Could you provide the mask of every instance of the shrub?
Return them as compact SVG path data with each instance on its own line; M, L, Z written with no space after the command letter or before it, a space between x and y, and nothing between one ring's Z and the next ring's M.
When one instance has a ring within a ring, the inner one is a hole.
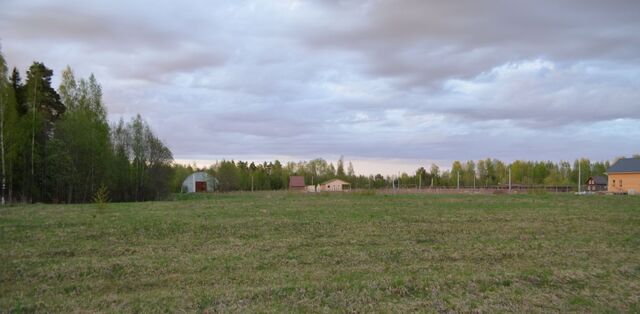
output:
M102 184L95 193L93 200L94 203L98 204L99 208L104 208L106 204L110 202L110 198L108 188L103 184Z

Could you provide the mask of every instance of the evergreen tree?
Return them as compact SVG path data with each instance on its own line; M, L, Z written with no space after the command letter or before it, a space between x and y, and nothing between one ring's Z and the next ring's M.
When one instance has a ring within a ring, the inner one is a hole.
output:
M10 79L10 83L13 90L16 103L16 108L19 115L23 115L27 113L28 109L27 103L25 99L24 90L24 86L21 79L19 71L14 66Z
M48 153L50 148L48 145L52 137L55 123L66 111L56 91L51 86L51 79L54 73L40 62L33 62L27 73L27 80L24 86L25 101L28 107L26 114L21 117L21 125L23 129L27 129L30 134L30 143L23 143L22 151L28 152L28 161L23 167L29 169L25 174L22 192L24 198L34 201L45 201L50 199L50 184L52 175L50 171Z
M345 157L341 156L338 161L337 163L336 176L341 179L346 179L346 176L344 168L344 158Z

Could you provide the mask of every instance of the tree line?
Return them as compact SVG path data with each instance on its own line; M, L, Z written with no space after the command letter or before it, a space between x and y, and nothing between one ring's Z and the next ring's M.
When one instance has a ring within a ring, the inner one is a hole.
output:
M507 185L509 181L509 172L511 172L511 183L528 186L573 186L578 184L579 180L584 181L591 176L603 175L610 166L609 161L592 161L585 158L577 159L573 163L566 161L557 162L547 161L532 161L518 160L508 163L495 159L488 158L483 160L463 162L454 160L449 170L441 171L437 165L432 165L428 171L424 168L419 168L414 175L402 174L399 181L411 186L422 182L422 186L453 187L461 186L483 188Z
M170 181L173 175L173 157L171 152L155 135L145 120L139 115L127 121L121 120L114 125L109 125L100 85L93 74L86 78L76 79L71 68L67 67L63 72L60 86L56 90L52 85L53 71L40 62L34 62L27 70L24 82L16 67L9 73L6 61L0 52L0 148L2 175L2 199L7 201L30 202L63 202L67 203L90 202L98 190L107 191L112 201L139 201L160 199L170 193Z
M346 164L342 156L335 165L320 158L309 161L289 162L284 163L277 161L260 163L228 160L219 161L207 168L198 169L195 165L174 165L175 175L171 185L174 192L180 192L182 181L190 174L196 171L206 171L219 181L218 191L227 191L276 190L287 189L290 175L303 176L307 185L316 185L330 179L337 178L350 182L353 188L368 189L391 188L395 187L406 188L441 188L468 187L485 188L508 185L509 169L511 170L511 184L534 186L577 186L579 177L583 184L589 176L603 175L610 166L609 161L593 161L584 158L576 160L572 163L567 161L556 162L548 161L527 161L519 160L509 163L490 158L476 161L454 161L449 169L443 171L436 163L427 168L421 166L413 173L400 173L396 175L356 175L351 161Z

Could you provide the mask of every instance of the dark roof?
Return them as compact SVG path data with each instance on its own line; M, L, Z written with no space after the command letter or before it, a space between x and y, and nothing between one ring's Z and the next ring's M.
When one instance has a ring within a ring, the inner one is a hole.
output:
M290 176L289 187L305 187L304 177L302 176Z
M614 163L612 166L607 169L607 173L611 173L632 172L640 172L640 158L623 158Z
M587 184L589 181L589 180L593 178L595 182L596 185L606 185L608 184L608 180L606 176L593 176L587 179Z

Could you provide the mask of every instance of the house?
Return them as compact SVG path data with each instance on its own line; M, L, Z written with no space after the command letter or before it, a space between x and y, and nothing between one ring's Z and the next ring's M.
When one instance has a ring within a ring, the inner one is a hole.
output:
M585 183L587 186L587 191L595 192L598 191L606 191L607 189L607 177L605 176L592 176L587 179Z
M338 179L331 179L320 184L319 189L319 191L340 191L351 190L351 184L345 181Z
M302 176L290 176L289 183L289 190L292 191L305 191L306 187L304 177Z
M181 190L183 193L204 192L210 192L214 191L218 184L218 180L214 177L205 172L195 172L187 177L183 182Z
M635 194L640 193L640 158L622 158L616 162L607 170L608 180L608 192Z

